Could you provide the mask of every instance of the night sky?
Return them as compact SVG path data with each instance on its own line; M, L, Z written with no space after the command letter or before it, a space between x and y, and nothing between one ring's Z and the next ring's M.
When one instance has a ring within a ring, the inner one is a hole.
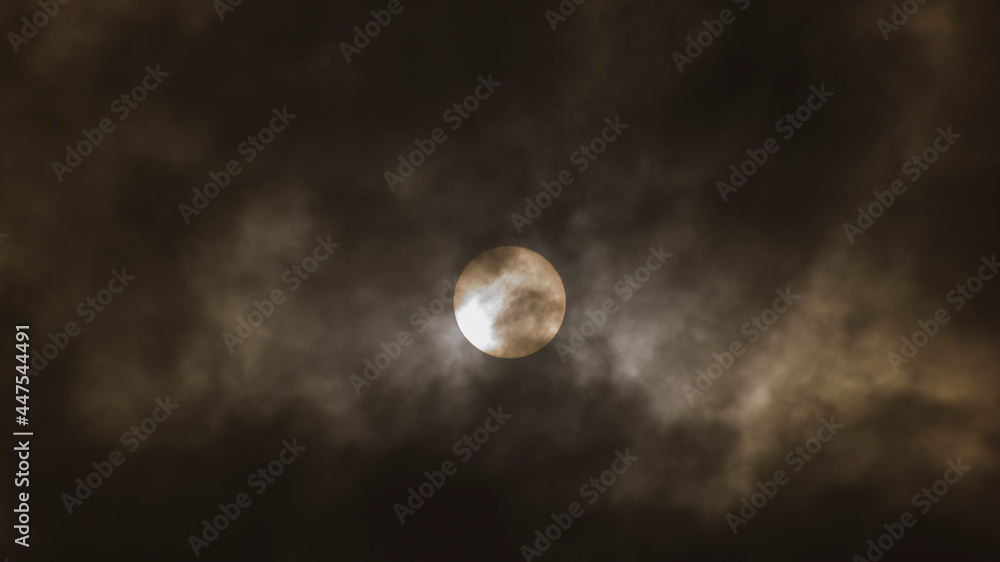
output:
M998 6L988 1L770 1L316 2L9 0L0 9L6 52L0 56L0 266L4 402L15 408L16 325L30 325L30 425L6 421L1 556L19 560L548 561L757 560L780 561L984 561L997 559L996 501L1000 483L999 279L996 172ZM566 287L566 317L553 341L527 358L501 359L476 350L458 328L452 303L456 278L476 256L500 246L522 246L547 258ZM18 485L15 431L30 431L30 484ZM30 549L16 544L18 493L30 492Z

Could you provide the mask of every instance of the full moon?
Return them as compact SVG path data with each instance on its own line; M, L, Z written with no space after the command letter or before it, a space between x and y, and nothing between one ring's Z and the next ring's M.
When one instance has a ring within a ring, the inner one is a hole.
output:
M551 264L538 253L521 247L505 246L486 251L471 261L461 274L455 287L454 308L459 328L472 345L485 353L498 358L518 358L530 355L545 347L556 335L564 319L566 307L565 289L559 275Z

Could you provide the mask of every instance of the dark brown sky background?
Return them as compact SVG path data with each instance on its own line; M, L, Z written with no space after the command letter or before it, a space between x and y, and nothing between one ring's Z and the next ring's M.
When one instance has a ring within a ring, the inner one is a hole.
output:
M348 65L338 47L386 3L244 2L220 22L209 0L130 2L72 0L27 44L0 54L0 234L0 331L13 366L13 325L29 323L34 346L75 320L83 333L32 379L32 549L12 545L11 484L4 486L0 556L18 560L191 560L187 537L247 487L246 476L275 458L285 439L308 448L199 558L203 560L523 560L519 550L626 447L641 459L546 552L541 560L852 560L910 505L958 457L973 468L882 560L987 561L997 553L995 502L1000 483L997 326L1000 280L993 280L957 313L945 296L997 252L995 23L1000 11L991 1L930 0L886 43L876 24L892 14L892 1L821 3L753 0L744 13L732 2L587 1L553 32L543 14L554 2L412 2ZM524 360L499 360L478 351L462 337L450 308L420 333L410 321L480 252L502 245L520 245L544 255L562 276L567 295L566 322L552 344ZM118 438L167 395L181 407L71 516L59 498L121 443ZM402 527L392 509L471 432L499 405L513 417ZM823 83L835 95L725 204L714 185L775 133L775 122ZM725 519L747 497L831 416L847 426L734 536ZM681 390L758 315L787 287L802 297L693 405ZM520 234L509 218L570 164L570 155L617 115L630 127ZM239 144L285 106L297 116L188 226L177 209L237 154ZM286 290L288 300L232 355L221 337L275 288ZM681 74L670 56L724 9L737 9L736 21ZM439 126L449 137L394 194L382 174ZM841 227L898 178L910 189L851 245ZM77 169L58 182L50 165L107 116L117 126ZM943 307L952 320L897 373L886 355ZM359 397L348 380L404 329L414 341ZM621 307L565 364L554 349L609 297ZM451 130L441 114L489 75L502 84L458 130ZM122 122L108 107L158 63L170 75ZM87 325L75 310L122 267L137 278ZM901 167L949 126L962 137L915 183ZM627 303L613 289L661 246L673 255ZM318 236L342 245L292 293L283 272L312 254ZM0 7L0 32L18 31L37 4L11 0ZM3 396L13 396L13 380L3 378Z

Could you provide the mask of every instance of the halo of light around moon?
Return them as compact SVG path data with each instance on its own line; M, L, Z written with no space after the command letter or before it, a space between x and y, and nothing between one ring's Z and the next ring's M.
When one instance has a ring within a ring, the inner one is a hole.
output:
M455 287L454 308L459 328L472 345L485 353L498 358L518 358L533 354L547 345L559 331L565 315L566 297L562 280L553 266L538 253L521 247L505 246L486 251L471 261L461 274Z

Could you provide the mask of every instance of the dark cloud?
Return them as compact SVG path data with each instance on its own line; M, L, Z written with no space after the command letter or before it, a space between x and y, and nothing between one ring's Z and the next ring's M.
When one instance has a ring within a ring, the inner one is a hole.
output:
M754 2L680 74L672 56L733 2L586 2L552 32L543 13L558 3L410 4L348 64L339 46L386 4L241 4L220 23L210 2L68 3L27 44L3 57L0 233L0 303L7 326L30 323L34 350L74 320L82 330L32 380L32 550L9 547L10 559L178 560L193 557L186 539L242 491L254 501L200 559L510 560L574 500L586 511L542 559L702 559L849 560L894 521L959 458L973 467L885 556L903 560L985 560L996 553L989 492L998 486L996 310L999 280L989 281L958 310L949 295L996 253L994 171L996 8L986 3L928 2L885 42L877 26L893 3ZM551 345L524 359L500 361L471 347L450 312L424 315L474 257L499 246L521 246L542 254L561 275L567 295L566 321ZM71 517L61 499L121 442L166 395L181 405ZM459 470L401 526L392 507L449 459ZM725 519L779 469L791 479L734 537ZM259 497L246 482L293 438L308 449ZM716 187L771 136L781 147L724 203ZM116 127L61 183L51 167L107 117ZM384 176L440 127L448 138L392 193ZM640 459L591 505L579 490L626 449ZM786 458L831 416L846 426L796 473ZM888 359L940 308L950 319L898 372ZM157 63L170 75L121 121L111 107ZM897 180L908 187L852 244L843 229ZM453 449L501 405L512 417L465 463ZM77 311L122 267L137 278L88 322ZM610 299L618 309L564 362L555 349ZM574 180L521 230L511 220L565 169ZM232 159L242 170L186 224L181 211ZM916 179L903 166L949 127L962 136ZM775 125L823 86L834 94L787 140ZM231 355L224 338L278 289L284 297ZM745 349L691 404L685 389L735 342ZM296 117L248 162L241 146L283 108ZM501 83L456 129L446 112L475 92L482 76ZM577 153L617 117L628 127L581 171ZM617 288L660 248L673 256L631 293ZM16 32L39 6L23 0L3 6L0 29ZM765 330L755 327L781 290L800 297ZM308 262L320 237L341 244L326 261ZM357 395L349 377L374 375ZM413 344L394 347L405 331Z

